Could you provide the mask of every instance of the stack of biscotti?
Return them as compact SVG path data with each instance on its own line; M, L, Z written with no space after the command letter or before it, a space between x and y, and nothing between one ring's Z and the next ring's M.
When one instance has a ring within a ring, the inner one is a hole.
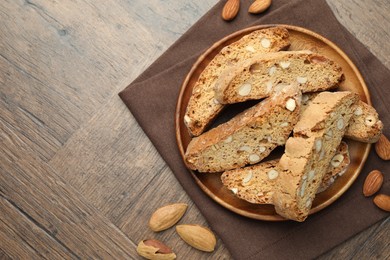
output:
M273 204L273 195L277 190L281 189L278 176L279 175L277 165L279 163L279 159L275 159L270 161L266 161L252 166L226 171L221 175L222 183L239 198L255 204ZM327 171L318 188L317 193L325 191L328 187L332 185L335 179L339 176L343 175L347 168L350 162L350 159L348 151L348 145L342 141L336 153L328 166Z
M186 112L184 117L184 121L189 131L190 135L195 136L200 135L213 120L223 108L224 106L217 101L214 96L214 86L215 82L224 69L235 64L240 61L250 58L260 53L274 52L287 49L290 45L288 30L282 27L272 27L254 31L229 45L223 48L210 62L203 71L193 88L191 96L188 103Z
M201 172L224 172L221 176L223 184L233 191L238 197L253 203L267 203L274 204L277 213L288 219L303 221L309 213L315 194L328 188L338 176L345 172L349 163L348 146L340 141L344 137L367 143L376 142L381 134L383 126L374 108L359 100L357 94L344 91L337 92L336 88L345 79L341 67L326 56L306 50L298 51L283 51L290 45L288 31L280 26L255 31L222 49L210 62L203 71L195 84L183 119L192 138L184 155L187 168ZM234 117L229 121L205 132L208 126L226 105L258 99L259 103ZM273 149L285 145L285 152L279 160L264 162Z
M266 157L278 146L284 145L299 117L300 104L301 100L301 93L297 85L289 85L277 91L270 97L241 113L229 121L214 128L204 133L198 137L194 137L188 145L185 155L186 164L190 169L197 170L201 172L219 172L257 163Z
M322 92L315 97L308 107L302 114L300 119L293 129L294 135L287 140L285 148L285 152L282 156L277 166L278 167L280 190L273 194L273 203L278 214L289 219L300 221L305 220L309 213L314 198L331 160L335 156L336 149L339 145L351 118L354 112L354 105L358 102L359 98L357 94L345 91L346 92Z
M359 100L355 106L353 115L351 119L345 134L345 137L354 140L361 142L368 143L373 143L377 142L381 135L383 128L383 124L379 118L378 114L374 108L360 100ZM306 109L308 105L320 92L316 92L314 93L307 93L302 95L302 100L301 113Z

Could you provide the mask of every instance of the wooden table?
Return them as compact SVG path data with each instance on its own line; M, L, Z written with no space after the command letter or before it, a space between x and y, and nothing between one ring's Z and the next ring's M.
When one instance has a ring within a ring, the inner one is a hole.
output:
M147 222L152 212L161 205L179 201L188 203L189 208L182 222L187 223L207 224L118 96L118 92L144 70L195 22L218 1L216 0L169 0L165 1L149 0L82 1L2 0L0 4L0 212L0 258L133 258L138 259L135 249L139 241L145 238L154 237L165 241L175 249L179 259L230 259L230 255L219 239L214 253L208 254L192 249L179 238L173 229L156 235L147 228ZM390 1L328 0L338 19L390 69ZM345 258L366 259L373 257L385 258L390 256L389 240L390 220L387 218L323 255L321 259Z

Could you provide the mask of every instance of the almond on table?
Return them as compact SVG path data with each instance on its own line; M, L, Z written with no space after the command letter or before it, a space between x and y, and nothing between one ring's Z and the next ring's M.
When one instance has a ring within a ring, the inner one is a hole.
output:
M169 260L176 259L176 255L172 250L171 248L170 248L162 242L158 240L154 239L148 239L140 241L137 247L137 253L141 256L147 259L154 259Z
M216 238L212 231L205 227L199 225L193 224L184 224L182 225L177 225L176 230L179 235L186 243L195 248L202 251L209 252L214 251L216 244Z
M171 227L177 223L182 217L186 211L188 205L184 203L174 203L176 204L172 204L164 206L156 210L152 215L149 221L149 226L153 231L157 232L165 230Z

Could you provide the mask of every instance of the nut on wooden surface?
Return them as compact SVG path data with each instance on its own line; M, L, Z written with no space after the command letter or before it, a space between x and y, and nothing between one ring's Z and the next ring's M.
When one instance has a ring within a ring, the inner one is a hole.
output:
M176 254L172 252L174 251L162 242L158 240L154 239L148 239L140 241L137 247L137 253L141 256L147 259L163 260L167 260L176 259Z
M177 223L182 217L186 211L188 205L184 203L177 203L173 204L167 205L157 209L152 215L149 221L149 225L150 229L156 232L162 231L167 229L171 227Z
M176 226L176 230L179 235L186 243L195 248L199 250L207 252L211 252L214 251L216 244L216 238L212 231L205 227L198 225L182 224L184 225L178 225Z

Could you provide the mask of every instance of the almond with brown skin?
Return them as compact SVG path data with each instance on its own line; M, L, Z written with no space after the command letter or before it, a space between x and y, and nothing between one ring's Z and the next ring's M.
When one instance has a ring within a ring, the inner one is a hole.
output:
M165 230L171 227L177 223L185 213L188 206L187 204L183 203L177 203L173 204L167 205L156 210L152 215L149 221L149 226L153 231L157 232Z
M212 252L214 249L216 245L216 238L214 234L208 228L198 225L190 225L186 224L184 225L178 225L176 226L176 230L179 235L186 243L195 248L202 251L208 252Z
M386 160L390 160L390 142L387 137L383 134L382 134L379 139L375 145L375 149L377 154L381 159Z
M368 197L371 196L377 192L381 187L383 183L383 175L380 171L376 170L372 170L367 176L364 183L363 188L363 192L364 196Z
M163 260L167 260L176 259L176 254L166 245L162 242L158 240L154 239L148 239L146 240L140 241L140 242L137 247L137 253L145 258L150 259Z
M222 18L227 21L233 20L236 16L239 10L240 6L240 0L228 0L225 4L223 9L222 12Z
M374 204L380 208L385 211L390 212L390 196L388 195L382 194L378 194L374 199Z
M248 10L248 12L254 14L258 14L263 12L267 9L268 9L272 2L271 0L257 0L251 4Z

